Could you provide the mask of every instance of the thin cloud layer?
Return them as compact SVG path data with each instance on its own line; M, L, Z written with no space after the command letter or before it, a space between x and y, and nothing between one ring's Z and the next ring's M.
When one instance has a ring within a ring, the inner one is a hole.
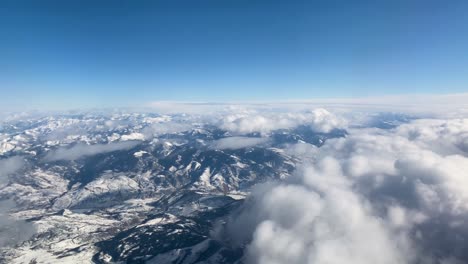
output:
M155 135L159 135L171 133L177 133L187 131L193 128L193 126L189 124L185 123L177 122L158 122L147 127L142 130L142 134L146 136L145 137L149 139L155 136Z
M106 153L123 150L127 150L132 148L141 143L133 141L126 141L124 142L119 142L107 144L103 144L89 145L81 144L75 145L69 148L61 148L52 151L48 153L44 158L45 161L70 160L75 160L79 159L83 157Z
M248 137L227 137L211 142L210 147L214 149L239 149L244 148L251 147L263 144L268 142L269 140L268 138Z
M269 112L280 109L283 112L290 112L305 111L312 108L323 108L333 112L354 112L353 114L360 111L368 113L373 112L400 112L410 113L414 115L429 117L446 118L456 118L465 117L468 113L468 93L462 93L458 94L423 94L371 97L335 98L314 98L297 100L275 101L239 102L214 103L204 102L156 101L145 104L149 109L162 113L185 113L200 114L226 112L234 108L241 109L253 109L263 112Z
M18 220L13 218L9 216L9 211L15 207L15 202L10 200L6 200L4 201L0 201L0 247L11 246L23 241L31 237L35 232L35 230L32 224L22 220ZM0 185L4 184L8 182L8 177L13 174L17 172L25 166L25 162L23 158L17 156L9 158L0 161Z
M16 156L14 157L9 158L1 160L0 161L0 185L8 181L8 177L9 175L14 173L23 167L25 164L24 160L20 157Z
M0 204L0 247L11 246L26 240L35 234L36 231L34 226L30 223L22 220L18 220L11 217L8 214L9 211L16 206L14 202L10 200L5 201L1 201Z

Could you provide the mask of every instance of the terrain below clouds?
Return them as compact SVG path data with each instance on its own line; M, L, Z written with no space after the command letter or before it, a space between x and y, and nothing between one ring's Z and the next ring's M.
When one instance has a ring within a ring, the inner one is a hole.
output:
M300 264L343 263L403 263L452 264L468 262L467 248L468 230L467 222L468 120L457 114L447 114L446 118L425 114L365 111L342 108L337 110L251 107L234 106L217 111L191 111L187 113L114 112L49 115L43 117L23 115L19 118L2 121L0 128L0 197L3 201L0 212L3 226L0 230L1 261L7 263L146 263L296 263Z

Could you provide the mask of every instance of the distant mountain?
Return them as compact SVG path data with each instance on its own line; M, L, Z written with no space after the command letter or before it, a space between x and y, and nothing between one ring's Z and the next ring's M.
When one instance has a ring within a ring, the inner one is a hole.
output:
M267 181L287 179L302 160L286 150L293 144L308 144L320 147L327 139L347 136L346 131L338 128L325 132L315 131L312 126L303 125L277 129L261 133L249 133L238 135L215 124L182 115L122 114L96 114L59 115L4 122L0 128L0 160L7 164L18 158L22 165L14 172L1 176L5 179L0 182L0 199L13 202L15 206L4 210L12 229L27 225L34 231L26 238L7 241L2 249L1 261L11 263L146 263L243 263L244 249L242 245L233 245L213 234L229 215L235 213L253 186Z

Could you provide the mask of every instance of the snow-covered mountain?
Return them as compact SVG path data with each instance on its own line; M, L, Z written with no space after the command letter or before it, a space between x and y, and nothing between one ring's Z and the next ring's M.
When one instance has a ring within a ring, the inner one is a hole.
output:
M0 261L7 263L199 263L243 263L244 245L235 245L216 233L228 217L240 206L251 189L260 183L289 178L301 161L300 157L287 150L292 145L313 145L320 147L327 139L347 136L346 131L317 117L317 113L305 113L297 117L287 116L280 120L264 117L252 120L244 116L207 120L203 117L182 115L163 115L143 113L87 113L34 117L25 117L20 120L7 120L0 124L0 197L2 201L0 222L4 224L0 231L1 237L12 236L7 239L0 239L1 253ZM22 236L15 236L18 230L24 231ZM257 130L259 120L263 122Z

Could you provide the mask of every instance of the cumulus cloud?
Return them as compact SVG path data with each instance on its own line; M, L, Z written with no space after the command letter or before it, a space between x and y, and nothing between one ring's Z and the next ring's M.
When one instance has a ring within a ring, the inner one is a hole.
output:
M44 158L45 161L70 160L76 160L87 156L91 156L99 154L112 152L122 150L127 150L132 148L136 146L141 143L134 141L127 141L123 142L120 142L105 144L88 145L82 144L78 144L73 146L69 148L61 148L48 152Z
M342 176L340 166L336 160L329 158L320 162L317 168L309 168L293 182L277 184L270 188L255 192L251 198L255 204L242 214L235 222L246 223L252 222L255 226L251 240L248 246L248 257L249 263L296 263L300 264L312 263L316 264L329 263L407 263L412 256L406 252L410 245L403 239L398 237L377 217L373 213L368 203L357 194L351 190L351 182ZM255 220L247 220L241 218L253 218ZM238 230L237 226L233 229Z
M300 125L307 125L317 132L322 132L326 133L336 128L341 128L345 125L343 121L325 109L320 108L312 111L304 112L273 113L261 112L238 113L225 116L221 122L220 128L236 133L241 134L254 133L252 132L266 133L280 129L287 129L296 127Z
M397 133L402 136L419 145L423 148L430 148L438 153L445 154L455 154L466 155L468 152L468 119L453 119L449 120L429 119L419 119L407 124L405 124L399 127Z
M214 149L238 149L250 147L267 143L269 140L268 138L254 137L226 137L228 138L224 138L211 142L210 147Z
M228 222L227 231L232 241L247 243L248 259L251 263L297 263L301 264L366 263L462 263L468 262L468 173L468 157L464 143L468 128L466 119L442 120L416 120L393 129L352 129L346 138L328 140L323 147L317 148L301 144L291 147L290 153L303 158L304 163L294 176L285 181L257 188L239 213Z

